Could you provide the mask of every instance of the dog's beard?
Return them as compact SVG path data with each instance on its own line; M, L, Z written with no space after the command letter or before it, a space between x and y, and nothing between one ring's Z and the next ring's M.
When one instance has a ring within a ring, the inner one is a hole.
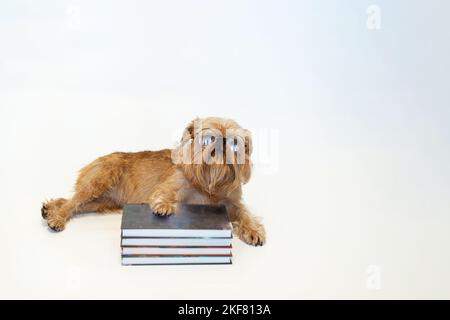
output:
M187 164L183 165L183 170L186 176L194 185L210 195L221 194L225 194L229 195L230 193L241 185L245 183L250 179L251 171L251 166L250 162L243 164Z

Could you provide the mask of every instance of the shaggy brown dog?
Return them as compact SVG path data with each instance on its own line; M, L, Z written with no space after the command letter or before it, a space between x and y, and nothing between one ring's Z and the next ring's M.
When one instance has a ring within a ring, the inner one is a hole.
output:
M149 203L155 214L166 215L174 213L178 202L208 204L224 204L228 210L235 234L246 243L254 245L262 245L265 241L265 231L258 218L251 215L242 202L242 185L249 180L251 172L251 163L252 141L249 131L242 129L235 121L218 118L206 118L193 120L185 130L179 146L173 150L147 151L135 153L115 153L99 158L81 170L75 188L75 195L70 199L61 199L51 200L43 204L42 215L47 221L50 228L56 231L62 231L73 214L92 212L109 212L119 210L127 203Z

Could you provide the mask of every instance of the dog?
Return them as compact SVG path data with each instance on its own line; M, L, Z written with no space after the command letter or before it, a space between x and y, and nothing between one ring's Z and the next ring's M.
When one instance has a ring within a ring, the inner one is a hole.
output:
M96 212L103 213L118 211L127 203L148 203L156 215L168 215L176 213L177 203L208 204L222 204L226 206L232 223L234 234L247 244L258 246L265 243L265 230L259 218L252 215L242 202L242 185L250 180L252 165L251 161L252 141L250 132L244 129L233 120L214 117L208 118L197 118L190 122L184 131L181 140L175 148L156 151L146 151L134 153L116 152L99 158L80 170L73 197L69 199L60 198L44 202L40 212L50 228L55 231L62 231L71 217L75 214Z

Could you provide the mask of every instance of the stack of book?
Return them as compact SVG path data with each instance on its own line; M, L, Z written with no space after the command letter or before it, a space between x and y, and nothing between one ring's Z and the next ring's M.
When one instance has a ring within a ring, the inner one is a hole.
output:
M129 265L191 264L232 264L231 248L232 230L225 206L217 205L197 205L179 204L176 213L168 216L161 216L155 215L147 204L129 204L123 208L121 243L122 251L122 265Z

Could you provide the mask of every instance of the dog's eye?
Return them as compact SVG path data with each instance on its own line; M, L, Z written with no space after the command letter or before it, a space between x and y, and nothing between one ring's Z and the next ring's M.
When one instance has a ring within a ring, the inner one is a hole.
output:
M234 151L232 152L236 152L238 151L238 147L239 147L237 139L233 137L229 138L227 138L227 145Z
M215 138L212 136L204 136L202 142L203 146L206 146L212 143L213 141L214 143Z

